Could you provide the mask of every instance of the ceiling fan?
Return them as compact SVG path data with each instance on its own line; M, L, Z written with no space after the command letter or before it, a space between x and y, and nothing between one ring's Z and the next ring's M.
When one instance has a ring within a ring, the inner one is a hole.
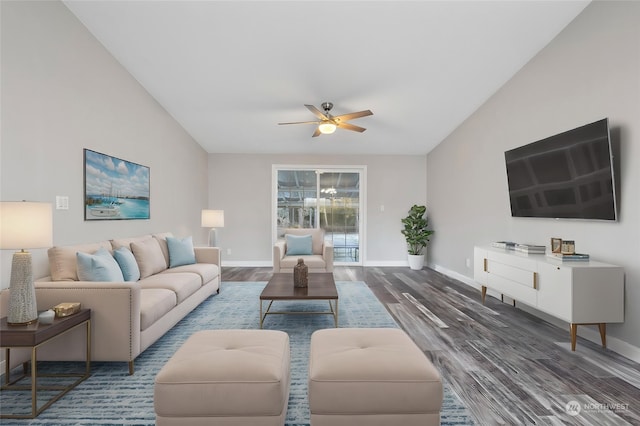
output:
M362 117L373 115L372 111L368 110L333 116L329 113L334 105L330 102L323 102L321 106L324 112L321 111L313 105L304 105L320 120L314 121L292 122L282 123L278 123L279 125L300 124L316 124L318 125L312 137L316 137L322 134L331 134L338 128L359 132L363 133L366 129L362 127L347 123L347 121Z

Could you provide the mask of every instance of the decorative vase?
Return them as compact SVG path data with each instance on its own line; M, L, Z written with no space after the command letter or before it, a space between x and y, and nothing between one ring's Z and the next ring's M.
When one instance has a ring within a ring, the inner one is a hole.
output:
M299 258L297 264L294 268L293 272L294 282L294 287L306 288L308 285L308 266L304 262L303 258Z
M415 270L420 270L423 268L424 264L424 254L420 255L408 255L408 260L410 268L410 269Z

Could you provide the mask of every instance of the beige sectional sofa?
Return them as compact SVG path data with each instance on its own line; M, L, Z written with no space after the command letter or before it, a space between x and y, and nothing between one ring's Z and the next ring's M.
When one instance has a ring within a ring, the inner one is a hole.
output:
M64 302L80 302L83 308L91 308L92 361L120 361L129 363L129 374L133 374L135 358L162 336L203 301L220 290L220 253L217 247L194 247L195 263L170 268L170 255L166 237L172 237L170 232L73 246L52 247L48 252L51 275L35 281L38 310L44 310ZM134 256L140 271L139 281L116 282L78 281L76 252L94 253L102 247L112 252L121 247L129 248ZM79 328L64 335L39 349L38 360L85 360L84 331ZM12 365L17 365L25 355L14 357L12 351Z

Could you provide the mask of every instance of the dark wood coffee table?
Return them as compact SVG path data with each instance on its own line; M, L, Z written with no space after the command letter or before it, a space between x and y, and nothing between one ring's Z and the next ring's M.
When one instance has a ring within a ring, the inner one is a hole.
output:
M333 275L333 273L309 273L308 287L304 288L294 287L293 278L293 274L283 273L275 273L269 281L259 297L260 301L260 328L262 328L264 320L267 315L333 315L335 327L338 327L338 294ZM325 311L273 311L272 306L274 301L300 301L303 300L327 300L329 304L329 310ZM263 301L269 301L267 308L264 311Z

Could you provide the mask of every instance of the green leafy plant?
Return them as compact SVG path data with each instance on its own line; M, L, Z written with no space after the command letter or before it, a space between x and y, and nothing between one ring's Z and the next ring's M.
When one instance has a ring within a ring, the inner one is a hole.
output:
M402 219L401 220L405 228L401 232L405 237L408 247L408 253L411 255L419 255L423 254L423 250L427 245L429 241L429 237L435 232L428 229L428 220L426 216L426 206L413 205L410 209L408 216Z

